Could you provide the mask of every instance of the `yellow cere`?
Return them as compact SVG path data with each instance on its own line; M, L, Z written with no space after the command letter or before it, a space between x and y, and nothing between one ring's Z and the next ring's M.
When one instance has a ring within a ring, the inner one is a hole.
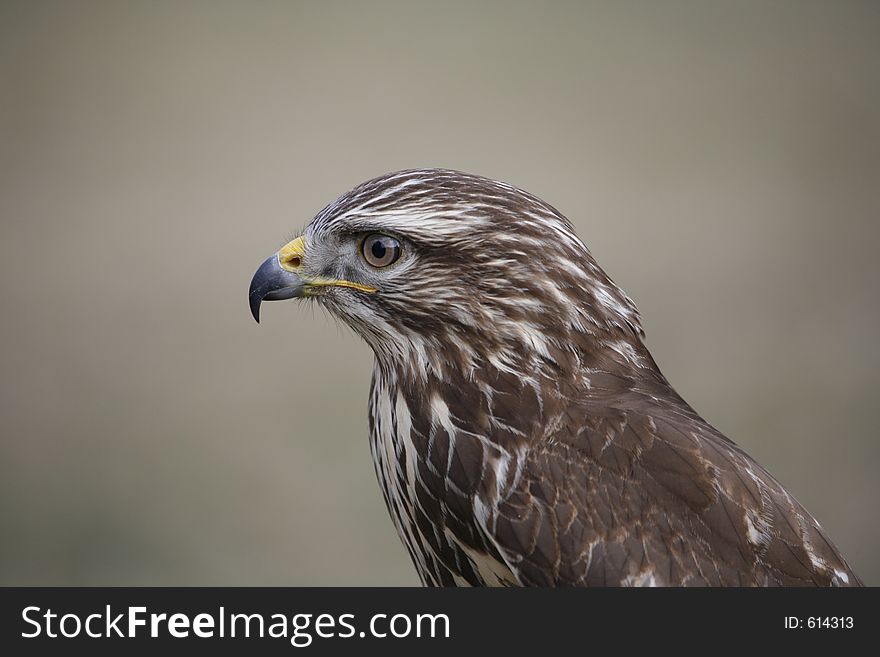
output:
M304 238L300 236L287 244L279 250L278 255L279 264L284 269L288 271L295 272L301 266L305 251L305 245Z

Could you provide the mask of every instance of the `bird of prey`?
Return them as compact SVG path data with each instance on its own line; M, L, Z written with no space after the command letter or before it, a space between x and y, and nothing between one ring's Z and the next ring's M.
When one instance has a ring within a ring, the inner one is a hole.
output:
M451 170L427 169L390 173L357 186L318 213L302 234L263 262L251 282L249 302L256 321L262 301L302 297L314 300L355 330L376 354L369 401L369 437L376 471L392 520L425 586L731 586L860 585L859 579L816 521L770 473L702 418L673 389L648 353L637 307L601 269L568 220L548 203L511 185Z

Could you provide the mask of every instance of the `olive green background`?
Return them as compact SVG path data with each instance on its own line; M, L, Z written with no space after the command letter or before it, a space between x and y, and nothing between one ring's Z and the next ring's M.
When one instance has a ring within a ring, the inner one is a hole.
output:
M259 327L248 314L246 292L254 269L333 198L365 179L400 168L444 165L512 182L548 200L571 218L599 261L639 304L655 359L687 400L769 469L815 514L867 582L880 585L878 394L878 275L880 271L880 3L802 2L0 2L0 554L0 584L410 585L418 580L386 514L374 476L365 431L370 349L314 306L267 304Z

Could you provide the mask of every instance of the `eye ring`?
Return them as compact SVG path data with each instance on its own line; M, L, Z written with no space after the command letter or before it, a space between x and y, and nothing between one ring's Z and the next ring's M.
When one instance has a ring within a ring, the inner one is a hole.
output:
M376 268L384 268L396 262L400 257L403 250L400 243L396 238L386 235L378 233L374 233L365 237L361 244L361 255L368 264Z

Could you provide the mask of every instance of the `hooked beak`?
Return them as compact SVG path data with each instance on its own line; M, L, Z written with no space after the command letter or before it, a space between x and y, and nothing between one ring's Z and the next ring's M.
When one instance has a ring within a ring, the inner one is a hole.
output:
M249 296L249 303L251 312L255 320L259 323L260 308L263 301L271 301L282 300L304 296L304 280L296 273L282 268L279 258L279 254L274 254L262 263L254 275L250 285Z

